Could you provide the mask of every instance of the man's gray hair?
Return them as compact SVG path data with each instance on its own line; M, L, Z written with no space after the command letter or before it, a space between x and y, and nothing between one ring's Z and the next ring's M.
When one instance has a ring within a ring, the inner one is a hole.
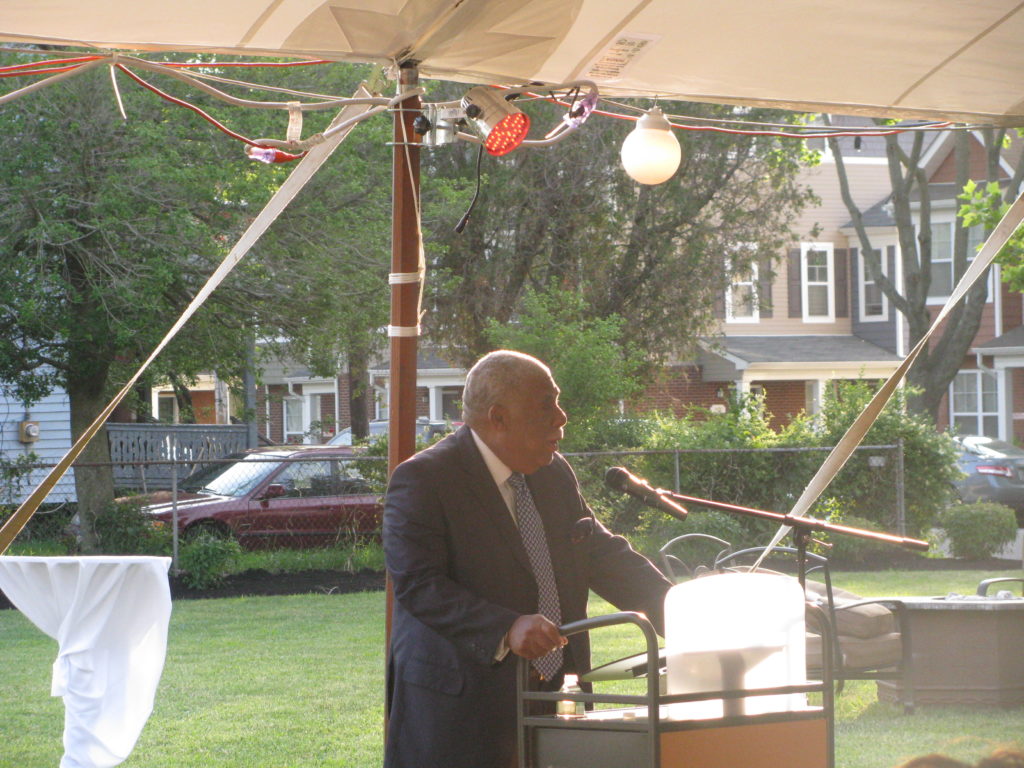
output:
M510 350L496 350L485 355L476 362L467 374L463 395L463 420L471 426L482 422L493 405L506 401L509 395L523 386L526 379L537 374L538 369L550 375L550 369L538 359L526 354Z

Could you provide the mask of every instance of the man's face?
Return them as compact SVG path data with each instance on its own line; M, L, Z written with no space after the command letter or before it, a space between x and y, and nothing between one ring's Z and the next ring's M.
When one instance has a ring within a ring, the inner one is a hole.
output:
M507 466L514 471L529 474L544 466L550 464L563 436L563 428L567 421L566 415L558 405L559 389L550 376L543 369L537 368L536 372L527 377L523 386L509 397L507 401L492 409L492 418L499 421L496 437L498 442L492 448Z

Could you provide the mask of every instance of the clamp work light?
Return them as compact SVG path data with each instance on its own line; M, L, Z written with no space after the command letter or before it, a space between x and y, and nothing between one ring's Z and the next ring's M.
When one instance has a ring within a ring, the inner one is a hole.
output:
M530 126L530 117L506 100L501 92L484 86L478 86L469 90L462 99L461 105L468 120L484 140L484 147L491 156L502 156L512 151L522 144L528 133Z

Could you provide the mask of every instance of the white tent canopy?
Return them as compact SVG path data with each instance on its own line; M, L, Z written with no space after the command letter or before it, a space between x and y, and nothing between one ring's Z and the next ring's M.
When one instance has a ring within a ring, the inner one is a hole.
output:
M0 40L139 50L197 50L246 55L275 55L386 63L417 62L422 76L478 83L563 82L581 78L595 80L602 94L637 95L843 113L932 118L1024 125L1024 6L1019 0L719 0L713 3L690 0L257 0L180 0L170 5L160 0L107 0L87 5L71 0L1 0Z

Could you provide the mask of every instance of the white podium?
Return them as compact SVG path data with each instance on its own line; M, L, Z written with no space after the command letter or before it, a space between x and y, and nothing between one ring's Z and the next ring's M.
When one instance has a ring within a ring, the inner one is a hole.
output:
M107 768L118 765L128 757L151 712L164 663L171 604L168 577L170 558L121 556L72 557L24 557L0 556L0 587L12 603L60 646L53 670L51 695L63 697L65 706L64 753L59 768Z

